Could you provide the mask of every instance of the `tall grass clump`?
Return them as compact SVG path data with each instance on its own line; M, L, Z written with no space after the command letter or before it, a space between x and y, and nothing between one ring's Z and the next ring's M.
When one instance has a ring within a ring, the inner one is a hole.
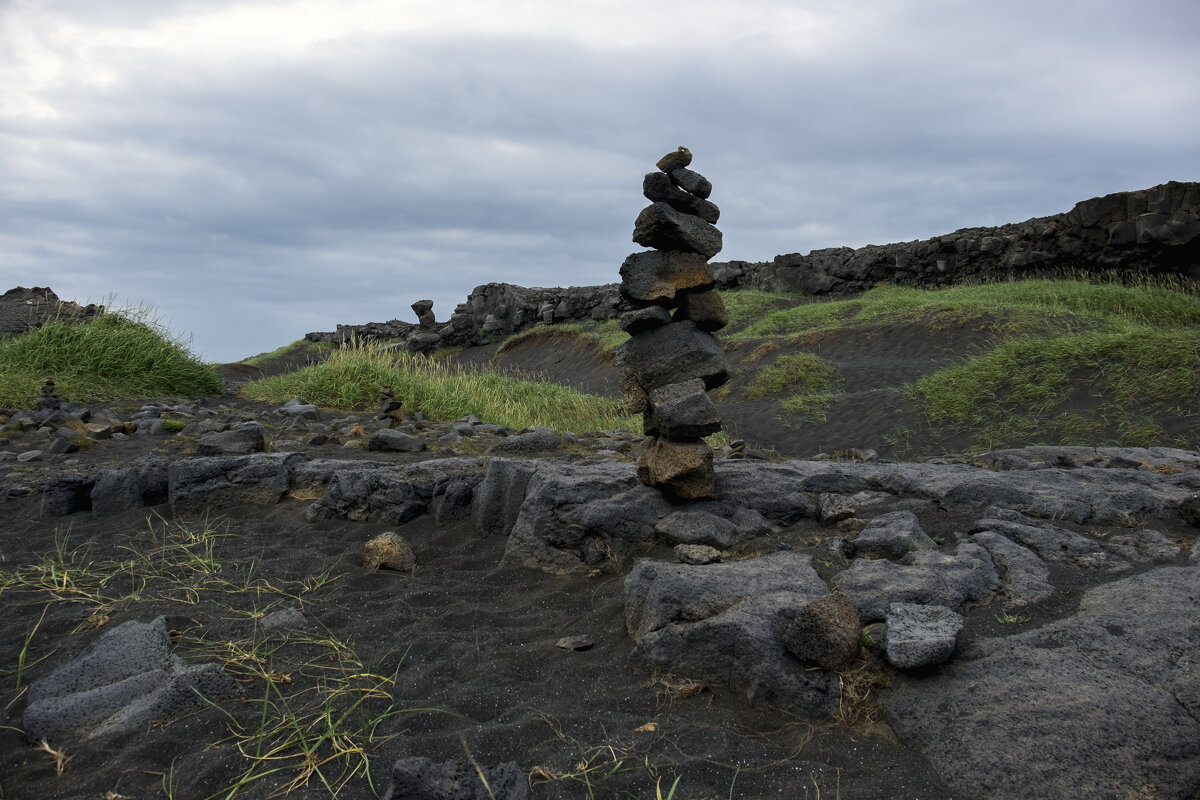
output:
M563 430L640 430L640 419L627 414L622 402L584 394L557 384L525 381L462 368L405 351L388 351L371 344L352 344L343 347L320 364L287 374L252 382L241 389L244 397L279 404L293 397L320 406L345 410L365 410L378 407L380 388L388 384L407 409L423 412L435 420L455 419L474 413L486 422L518 428L542 426Z
M144 308L110 311L86 323L58 320L16 336L0 338L0 406L31 407L39 396L41 386L49 377L55 380L58 394L66 399L86 403L168 395L201 396L219 394L224 387L219 375L187 350L186 346Z

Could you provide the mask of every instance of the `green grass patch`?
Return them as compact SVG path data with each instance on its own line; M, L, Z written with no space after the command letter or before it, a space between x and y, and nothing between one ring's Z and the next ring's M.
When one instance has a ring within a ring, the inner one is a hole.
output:
M64 399L84 403L110 402L114 400L162 396L202 396L219 394L224 388L221 379L211 368L189 352L184 343L152 317L148 308L108 312L87 323L56 321L19 335L0 339L0 406L32 407L40 395L40 388L49 377L55 379L57 392Z
M749 324L739 332L729 335L730 339L760 338L770 336L782 336L811 331L828 327L837 327L854 317L863 306L859 300L837 300L833 301L803 303L790 308L771 312L757 321Z
M558 384L524 381L483 371L465 369L417 354L384 350L372 345L344 346L320 364L288 374L252 382L241 389L245 397L271 403L282 403L293 397L329 409L366 410L378 407L380 388L388 384L408 409L425 412L433 420L449 420L475 413L486 422L517 428L543 426L563 430L641 430L640 419L626 413L623 402L584 394Z
M629 335L620 329L618 320L613 319L602 322L572 323L559 324L550 326L540 325L512 335L506 339L497 350L497 354L512 352L536 342L551 340L570 342L582 345L591 346L597 356L609 360L615 358L616 349L628 339Z
M795 396L828 393L837 372L835 368L814 354L804 352L779 357L760 372L746 389L744 394L747 399L759 399L789 391Z
M330 342L311 342L305 339L300 339L269 352L244 359L240 363L256 367L262 367L277 359L290 356L300 360L313 356L326 357L337 349L336 345Z

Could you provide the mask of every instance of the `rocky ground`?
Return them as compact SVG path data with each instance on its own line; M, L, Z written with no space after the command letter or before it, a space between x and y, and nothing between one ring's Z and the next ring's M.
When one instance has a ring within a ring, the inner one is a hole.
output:
M278 408L227 397L12 415L0 442L1 665L0 797L225 797L266 797L287 789L295 797L485 797L472 763L486 771L497 797L653 797L679 780L675 798L1193 797L1200 789L1199 559L1195 548L1200 455L1171 449L1032 448L899 464L873 458L769 459L754 451L718 453L716 500L674 507L634 478L635 435L504 430L469 419L436 423L410 418L396 428L370 414L341 414L293 404Z

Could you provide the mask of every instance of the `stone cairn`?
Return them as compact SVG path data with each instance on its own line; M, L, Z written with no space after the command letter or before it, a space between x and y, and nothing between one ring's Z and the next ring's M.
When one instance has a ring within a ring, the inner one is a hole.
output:
M632 336L616 352L620 384L632 413L643 412L645 434L651 439L637 462L638 480L679 501L714 497L713 451L702 438L722 429L717 408L707 392L727 382L728 371L723 349L713 332L727 325L728 317L707 262L722 249L722 234L713 224L719 219L719 208L708 200L712 183L688 168L693 154L682 146L657 162L658 171L645 175L642 192L652 203L637 216L633 236L634 243L655 249L631 254L621 266L620 294L635 308L620 317L621 328Z

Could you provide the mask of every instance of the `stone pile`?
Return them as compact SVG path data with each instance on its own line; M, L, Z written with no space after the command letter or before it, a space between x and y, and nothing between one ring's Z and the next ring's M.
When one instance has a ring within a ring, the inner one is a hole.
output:
M728 317L707 262L721 250L723 236L715 226L720 210L708 200L711 182L688 168L693 154L682 146L656 163L659 171L645 175L642 193L652 202L636 218L633 241L654 249L631 254L621 266L620 294L635 309L620 316L620 325L632 337L618 349L617 362L620 384L632 412L643 412L645 435L651 437L637 464L638 479L675 499L690 500L714 497L715 485L712 450L702 438L722 429L717 408L707 392L725 383L729 377L723 350L713 332L727 325Z

